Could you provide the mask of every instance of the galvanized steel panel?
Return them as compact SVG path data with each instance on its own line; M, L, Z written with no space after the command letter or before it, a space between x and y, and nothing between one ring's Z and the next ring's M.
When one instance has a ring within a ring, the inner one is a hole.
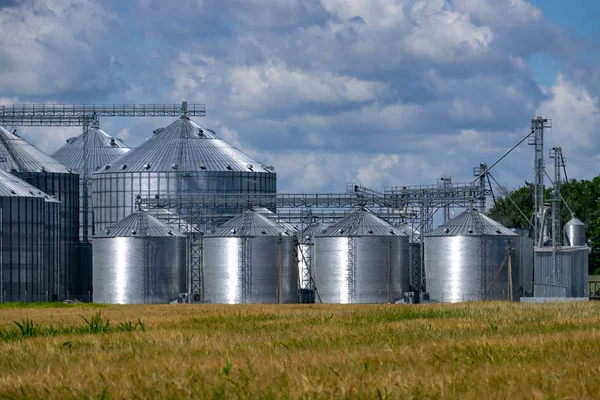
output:
M168 303L177 299L178 294L186 292L186 237L172 237L148 237L140 238L132 237L98 238L93 240L93 284L94 288L93 297L95 303L126 304Z
M281 279L282 297L282 303L297 303L298 289L298 269L295 261L294 244L291 237L282 237L280 242L279 236L245 237L222 237L204 237L203 242L203 272L204 302L209 303L236 304L259 303L277 303L279 299L278 292L278 284ZM282 266L278 266L280 257Z
M323 303L347 304L352 303L388 303L388 293L392 302L402 299L404 292L409 291L409 245L407 236L335 237L315 236L314 243L313 274L317 291ZM351 251L350 246L354 246L354 261L350 260ZM391 246L391 260L388 254Z
M7 171L17 171L67 173L69 172L66 167L48 155L26 141L17 135L0 126L0 169Z
M565 247L559 248L555 254L551 247L543 248L535 248L534 293L535 297L588 297L588 257L589 249L586 247Z
M498 236L432 236L426 235L425 240L424 262L427 287L431 299L435 301L453 303L458 302L483 300L485 293L489 288L507 253L507 241L511 240L511 252L513 300L518 302L520 285L519 270L518 243L514 237ZM508 266L505 264L494 284L487 299L495 300L508 300ZM481 265L481 246L485 246L486 255L485 260L485 265Z

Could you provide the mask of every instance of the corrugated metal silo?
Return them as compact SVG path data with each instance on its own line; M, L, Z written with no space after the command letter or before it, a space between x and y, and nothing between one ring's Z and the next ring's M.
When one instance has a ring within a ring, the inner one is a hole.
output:
M66 296L84 298L90 289L87 277L91 276L84 266L77 265L77 260L79 240L79 175L70 171L63 165L12 132L0 126L0 169L7 171L60 201L60 233L58 250L60 263L59 268L59 275L64 276L64 280L60 282L57 298L62 300Z
M442 302L482 301L493 281L494 283L487 299L496 300L508 299L508 261L504 264L502 270L498 271L507 253L508 242L510 241L511 251L512 297L514 301L519 301L520 282L519 278L518 235L495 221L473 209L470 209L425 235L424 259L427 290L432 300Z
M169 303L186 291L186 262L187 240L185 235L175 230L143 211L138 211L95 235L93 239L93 297L95 303L131 304Z
M93 126L89 128L87 141L88 147L88 156L89 174L90 178L93 172L99 170L124 154L130 150L121 140L113 137L105 132L98 126ZM52 154L52 157L69 169L76 172L80 175L80 196L83 194L82 186L83 182L84 162L84 148L83 134L76 137L68 139L65 145ZM88 184L88 233L87 237L90 241L93 235L93 219L92 186L92 180L89 179ZM80 197L80 220L79 237L83 240L83 217L82 213L83 199Z
M327 228L315 234L314 244L313 275L318 293L323 303L385 303L399 301L409 289L409 238L400 231L365 209L358 209L350 212L346 217Z
M97 231L125 217L135 210L136 196L140 195L144 198L159 198L167 204L177 204L179 194L195 195L217 193L276 193L276 174L268 167L262 165L220 139L212 131L203 128L186 117L182 117L165 128L157 129L154 135L148 139L140 146L93 174L94 222ZM202 210L207 225L199 228L206 231L225 222L229 217L220 219L219 215L236 215L244 210L223 207L215 210ZM188 218L185 208L177 211L183 218Z
M203 284L204 302L209 303L239 304L252 303L296 303L298 294L298 270L295 260L293 235L283 227L255 211L246 211L205 236L203 240Z
M57 265L56 256L53 251L56 237L55 233L57 212L59 203L46 194L16 177L0 169L1 250L0 279L2 286L0 293L0 300L9 302L16 301L48 301L51 297L54 289L52 286L57 279L56 272Z

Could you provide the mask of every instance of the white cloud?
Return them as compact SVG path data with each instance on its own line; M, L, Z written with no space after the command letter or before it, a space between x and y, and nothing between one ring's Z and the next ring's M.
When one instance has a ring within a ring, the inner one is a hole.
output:
M556 83L550 88L546 90L550 98L541 104L536 113L552 120L552 130L545 135L546 147L561 146L564 154L568 161L569 169L574 169L580 177L590 178L598 174L598 163L592 161L592 157L596 156L600 147L600 136L598 132L600 125L600 110L598 97L594 96L584 87L575 84L561 74L557 78Z
M93 1L75 0L33 0L20 3L19 7L3 8L0 14L0 24L3 33L0 37L0 59L2 63L2 72L0 76L0 87L4 93L13 93L20 96L35 95L54 95L59 93L89 89L104 89L111 85L110 67L110 58L103 59L101 55L106 48L102 39L110 23L115 21L115 16L100 4Z

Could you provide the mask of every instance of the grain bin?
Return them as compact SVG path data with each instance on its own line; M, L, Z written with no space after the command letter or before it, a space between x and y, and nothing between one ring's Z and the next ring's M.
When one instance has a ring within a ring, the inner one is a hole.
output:
M137 148L132 150L93 174L94 224L97 231L127 216L136 210L136 195L144 198L159 199L163 204L176 209L180 216L189 219L193 213L194 219L201 218L205 225L198 228L205 231L220 225L241 212L242 208L220 207L210 209L198 206L205 194L223 194L276 193L276 175L271 168L263 165L217 137L215 133L200 126L185 116L166 127L155 130L153 135ZM186 194L194 204L187 203L179 210L180 194Z
M0 245L1 249L0 280L0 302L29 301L50 301L56 289L55 285L58 281L55 249L58 209L59 203L46 194L16 177L0 169L0 194L1 228Z
M246 211L206 235L203 239L203 302L210 303L241 304L250 303L297 303L299 275L295 259L293 238L291 233L285 228L255 211Z
M400 231L376 216L366 209L351 210L343 219L315 234L314 244L313 275L318 293L323 303L386 303L401 300L409 289L409 238Z
M187 240L185 235L175 230L143 211L138 211L98 233L93 237L93 297L95 303L131 304L169 303L186 291L186 262Z
M518 235L512 231L474 209L468 209L453 219L425 235L424 259L427 290L432 301L453 303L458 302L483 300L496 275L498 275L488 295L488 299L500 300L509 298L508 286L508 262L504 263L502 270L497 273L507 253L507 247L510 243L512 286L512 300L518 302L520 282L519 278Z
M70 171L63 165L12 132L0 126L0 169L9 172L14 175L60 201L60 224L59 243L57 247L59 263L59 275L64 277L58 289L58 298L62 300L67 297L84 297L90 289L91 282L85 279L91 275L83 266L77 265L79 238L79 175Z
M111 162L120 157L130 150L120 139L112 137L101 129L97 124L89 128L87 141L88 149L89 180L88 183L88 223L87 236L84 235L83 226L84 221L82 213L83 211L83 184L84 162L84 147L83 134L67 140L65 145L52 154L52 157L61 163L67 168L80 174L80 216L79 239L91 239L93 235L93 219L92 184L91 176L93 172L99 170Z

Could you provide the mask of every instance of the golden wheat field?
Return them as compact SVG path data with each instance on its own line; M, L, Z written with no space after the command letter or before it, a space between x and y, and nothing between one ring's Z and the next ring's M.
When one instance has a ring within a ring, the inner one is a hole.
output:
M499 302L452 305L253 305L241 306L192 305L116 306L0 306L0 398L398 398L511 399L600 398L600 303L540 304L512 304Z

